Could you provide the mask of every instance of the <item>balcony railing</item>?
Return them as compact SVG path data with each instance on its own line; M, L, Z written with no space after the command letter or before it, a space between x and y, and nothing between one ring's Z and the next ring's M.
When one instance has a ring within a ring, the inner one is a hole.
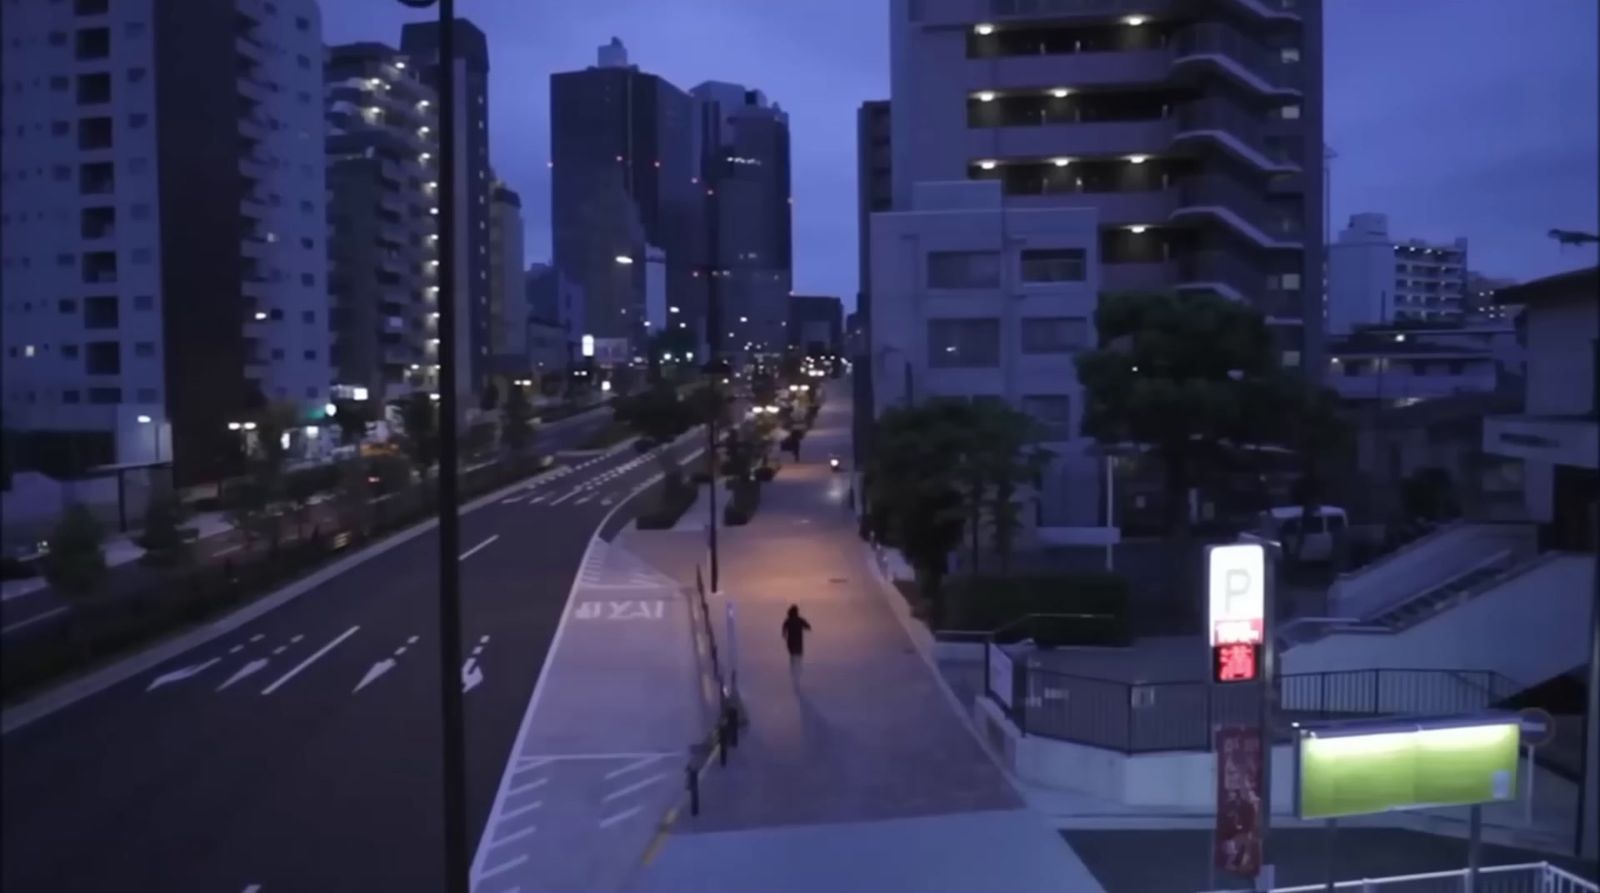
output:
M1234 60L1243 68L1274 88L1283 89L1300 89L1301 73L1298 64L1286 63L1269 49L1230 27L1220 23L1202 23L1182 29L1178 34L1174 46L1175 61L1189 57L1215 54Z
M1188 179L1179 186L1179 212L1187 209L1212 208L1223 209L1243 221L1267 239L1274 242L1298 242L1304 230L1299 216L1287 210L1274 207L1263 200L1260 193L1226 178L1218 176L1202 176Z
M1177 262L1180 287L1196 287L1218 284L1228 287L1244 299L1256 302L1265 291L1266 274L1231 252L1203 250L1180 257Z

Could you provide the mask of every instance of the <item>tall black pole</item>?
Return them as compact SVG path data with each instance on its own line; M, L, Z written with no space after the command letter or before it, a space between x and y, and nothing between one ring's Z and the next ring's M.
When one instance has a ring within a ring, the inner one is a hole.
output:
M461 677L459 561L458 423L456 325L457 298L456 289L456 128L454 0L438 0L439 185L436 192L439 204L438 311L440 416L439 515L439 675L441 701L446 892L468 893L469 867L466 849L463 691Z
M707 257L707 292L706 315L708 358L707 368L711 375L711 400L712 414L708 420L709 508L708 536L711 591L720 592L717 501L717 474L718 470L716 428L722 406L721 377L723 373L720 298L719 290L720 270L720 230L714 184L709 168L706 172L708 182L706 207Z

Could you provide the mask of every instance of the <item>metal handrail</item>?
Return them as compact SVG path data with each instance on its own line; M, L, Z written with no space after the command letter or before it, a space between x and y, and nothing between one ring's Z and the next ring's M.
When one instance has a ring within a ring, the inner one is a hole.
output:
M1528 880L1536 881L1541 893L1579 893L1585 891L1596 893L1600 888L1594 883L1546 862L1479 867L1475 871L1479 875L1523 873L1533 875ZM1470 868L1373 878L1354 879L1334 882L1331 887L1336 890L1344 889L1373 890L1392 884L1408 884L1421 881L1459 879L1466 879L1474 870ZM1328 883L1271 888L1270 893L1312 893L1329 889ZM1246 890L1217 890L1210 893L1246 893Z

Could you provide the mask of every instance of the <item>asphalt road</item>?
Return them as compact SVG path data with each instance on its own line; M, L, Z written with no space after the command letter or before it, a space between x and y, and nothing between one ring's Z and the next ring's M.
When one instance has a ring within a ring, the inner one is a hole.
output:
M0 602L0 636L29 635L43 631L65 617L65 605L47 586ZM562 420L540 430L535 439L536 449L549 453L575 449L612 418L610 409L603 409ZM111 569L106 580L106 596L112 600L123 594L144 591L161 573L132 562ZM193 560L198 563L219 562L243 548L245 539L238 531L228 531L199 541L194 545ZM316 522L316 506L306 525Z
M435 531L429 531L347 571L242 628L0 739L5 772L0 781L0 888L16 893L114 890L236 891L437 891L443 887ZM654 459L626 451L582 466L464 516L461 525L463 623L470 854L482 831L506 759L588 540L608 511L659 469Z

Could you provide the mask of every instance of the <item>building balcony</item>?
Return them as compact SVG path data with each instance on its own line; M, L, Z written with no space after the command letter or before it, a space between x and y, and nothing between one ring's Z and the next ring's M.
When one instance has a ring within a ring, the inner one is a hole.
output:
M260 103L268 102L274 99L275 93L268 84L252 76L242 75L237 78L237 86L240 94L253 101Z
M1184 104L1179 108L1177 130L1173 138L1174 142L1189 140L1212 140L1248 164L1266 172L1296 172L1301 167L1291 160L1279 157L1268 147L1263 133L1262 118L1220 98L1208 98Z
M236 37L236 49L240 55L258 64L268 61L270 54L269 50L260 42L251 37L240 35Z
M1172 289L1177 280L1177 264L1169 261L1135 262L1103 262L1101 266L1101 290L1107 292L1133 292L1166 291Z
M238 130L241 136L255 142L261 142L267 139L270 132L267 126L261 121L251 116L240 116L238 123Z
M270 294L271 283L263 278L246 276L240 282L240 294L246 297L258 300L266 298Z
M271 243L257 237L246 237L241 240L241 254L245 257L261 260L267 257L272 251Z
M1176 262L1179 290L1209 290L1236 301L1258 304L1265 291L1266 277L1260 270L1237 255L1229 252L1203 249L1180 258Z
M966 59L964 73L965 87L969 92L981 90L1037 90L1060 86L1076 87L1115 86L1143 83L1162 84L1168 77L1172 56L1168 48L1135 51L1004 56Z
M1177 207L1170 217L1174 221L1209 219L1229 228L1262 248L1299 250L1302 246L1302 221L1289 212L1265 201L1259 192L1222 177L1202 176L1190 179L1179 186Z
M1171 66L1175 79L1184 80L1208 69L1222 73L1249 89L1265 94L1299 95L1302 75L1299 63L1285 63L1269 49L1221 22L1207 22L1181 29L1173 45Z
M239 163L240 173L249 179L258 181L266 179L271 176L271 168L268 164L248 156L241 156Z
M1492 455L1594 470L1600 467L1600 422L1595 416L1555 416L1516 415L1512 416L1490 416L1484 420L1483 450Z
M253 199L247 195L241 202L240 211L246 217L257 222L266 220L270 214L270 207L263 203Z
M1177 189L1118 192L1087 192L1072 190L1051 190L1033 194L1012 191L1007 193L1007 204L1017 207L1058 207L1095 208L1100 225L1158 224L1167 220L1179 205Z
M1169 146L1176 131L1176 120L1169 118L1132 121L1110 121L968 129L967 138L968 158L1028 158L1045 159L1064 156L1072 158L1162 153Z
M1407 374L1400 372L1364 372L1356 374L1339 374L1339 363L1326 377L1326 384L1346 400L1410 400L1431 399L1465 393L1486 393L1494 389L1494 376L1491 369L1486 375L1467 372L1459 374Z

